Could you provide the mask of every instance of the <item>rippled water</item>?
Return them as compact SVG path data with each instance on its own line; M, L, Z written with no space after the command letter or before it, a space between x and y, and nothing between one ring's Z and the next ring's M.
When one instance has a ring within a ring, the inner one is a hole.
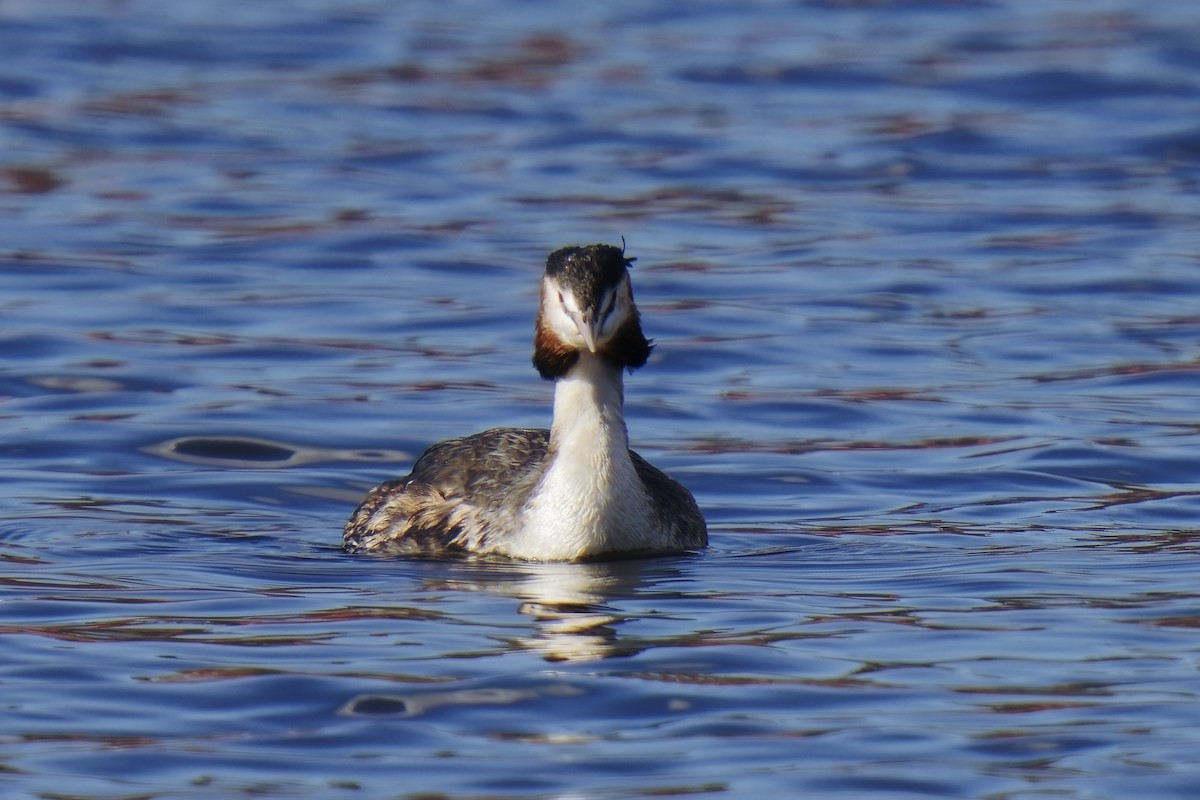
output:
M0 793L7 797L574 797L1185 798L1200 792L1200 542L1200 114L1200 9L1186 0L666 3L448 3L11 0L0 10L0 656ZM538 272L551 248L627 237L654 359L628 381L630 429L637 448L691 486L710 520L714 545L702 556L591 566L405 561L346 556L338 550L342 522L368 485L405 470L428 442L494 425L545 425L550 391L527 364Z

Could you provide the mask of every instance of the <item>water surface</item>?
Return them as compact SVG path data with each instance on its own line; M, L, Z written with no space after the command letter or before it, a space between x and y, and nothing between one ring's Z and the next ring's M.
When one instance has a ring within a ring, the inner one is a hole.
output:
M286 4L17 1L0 6L0 429L0 787L11 797L573 797L1186 798L1200 786L1198 467L1200 371L1200 12L1188 1L658 4L293 2ZM630 431L638 450L691 487L710 520L712 548L692 557L585 566L388 560L341 554L339 529L358 498L437 439L496 425L546 425L551 391L527 363L539 269L549 249L626 237L654 358L627 382Z

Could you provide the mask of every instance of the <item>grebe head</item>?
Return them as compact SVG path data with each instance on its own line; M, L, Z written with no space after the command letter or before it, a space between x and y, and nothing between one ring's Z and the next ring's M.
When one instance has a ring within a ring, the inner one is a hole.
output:
M583 247L566 247L549 254L542 283L541 304L536 324L533 363L543 378L554 379L564 376L576 363L581 352L596 354L617 365L631 370L644 365L653 346L642 333L638 311L634 302L628 267L634 259L625 257L623 248L602 244Z

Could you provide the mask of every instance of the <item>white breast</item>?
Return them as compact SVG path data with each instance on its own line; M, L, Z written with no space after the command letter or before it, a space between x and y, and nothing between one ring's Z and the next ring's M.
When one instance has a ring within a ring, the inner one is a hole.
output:
M520 529L503 547L507 555L540 560L574 559L608 552L645 549L652 534L652 519L648 496L629 455L626 429L622 414L623 401L620 370L587 353L570 372L556 384L550 459L544 474L521 515Z

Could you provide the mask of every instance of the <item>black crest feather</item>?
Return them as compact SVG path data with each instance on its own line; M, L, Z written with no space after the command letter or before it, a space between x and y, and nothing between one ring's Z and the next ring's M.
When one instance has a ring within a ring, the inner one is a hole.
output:
M635 259L626 258L623 248L605 244L596 244L582 247L575 246L558 249L547 256L546 275L555 279L562 285L570 289L584 305L590 298L597 298L606 290L617 286L627 273L628 268Z

